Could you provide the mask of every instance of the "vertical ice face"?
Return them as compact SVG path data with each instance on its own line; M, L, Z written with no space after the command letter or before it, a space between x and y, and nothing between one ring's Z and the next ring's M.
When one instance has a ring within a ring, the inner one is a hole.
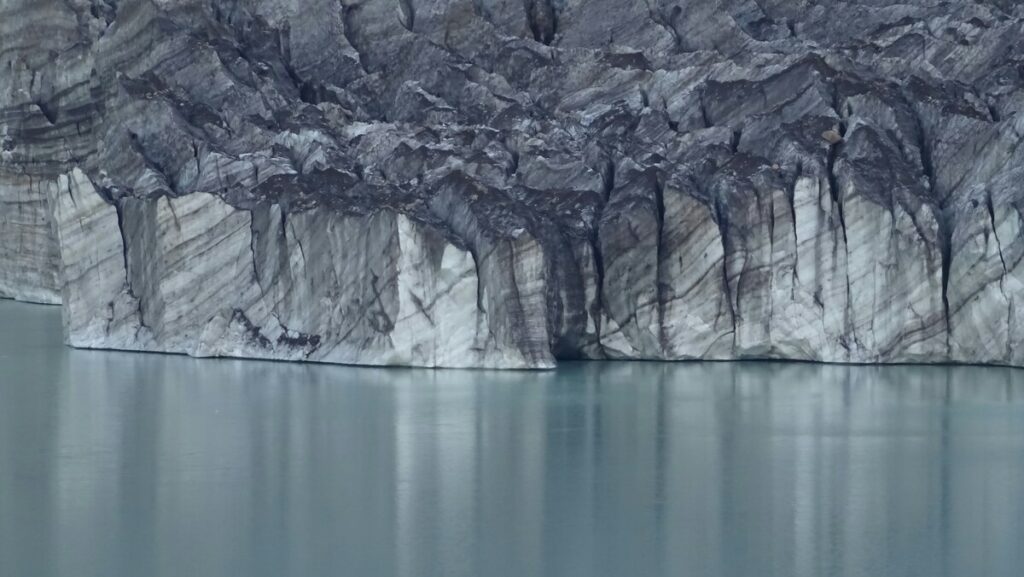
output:
M73 346L378 365L543 368L568 358L681 359L777 358L862 363L956 361L1020 365L1024 327L1020 318L1024 152L1024 9L1010 3L819 2L809 9L786 3L565 0L343 0L216 2L11 0L0 9L0 296L63 303L68 342Z

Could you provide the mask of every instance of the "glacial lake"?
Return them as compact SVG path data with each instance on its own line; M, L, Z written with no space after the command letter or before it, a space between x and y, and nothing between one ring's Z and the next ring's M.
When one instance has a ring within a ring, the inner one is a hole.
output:
M554 372L486 372L355 368L68 350L61 343L59 309L1 301L0 306L0 577L29 577L534 576L1008 576L1024 575L1024 371L1001 368L828 366L775 363L570 363Z

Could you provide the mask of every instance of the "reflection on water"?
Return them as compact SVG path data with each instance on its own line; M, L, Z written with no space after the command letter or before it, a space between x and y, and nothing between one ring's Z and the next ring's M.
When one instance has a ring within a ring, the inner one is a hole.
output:
M0 302L0 576L490 576L642 576L647 575L752 576L1020 575L1024 555L1024 371L991 368L818 366L807 364L578 364L548 374L366 369L63 350L59 342L59 310Z

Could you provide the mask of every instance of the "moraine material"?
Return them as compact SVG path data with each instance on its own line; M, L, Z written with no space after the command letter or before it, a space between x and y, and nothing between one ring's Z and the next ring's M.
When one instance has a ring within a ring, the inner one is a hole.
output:
M0 295L63 304L67 339L72 346L378 365L519 368L549 368L559 359L714 359L769 358L866 363L949 361L1024 365L1024 216L1024 6L1003 0L849 2L845 1L481 0L121 0L7 0L0 5Z

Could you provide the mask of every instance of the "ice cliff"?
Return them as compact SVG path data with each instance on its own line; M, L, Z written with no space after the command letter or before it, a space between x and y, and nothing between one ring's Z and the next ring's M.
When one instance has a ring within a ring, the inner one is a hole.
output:
M0 295L63 304L67 340L72 346L377 365L520 368L551 367L560 359L708 359L775 358L862 363L961 362L1024 365L1024 220L1024 6L1012 0L27 0L0 1Z

